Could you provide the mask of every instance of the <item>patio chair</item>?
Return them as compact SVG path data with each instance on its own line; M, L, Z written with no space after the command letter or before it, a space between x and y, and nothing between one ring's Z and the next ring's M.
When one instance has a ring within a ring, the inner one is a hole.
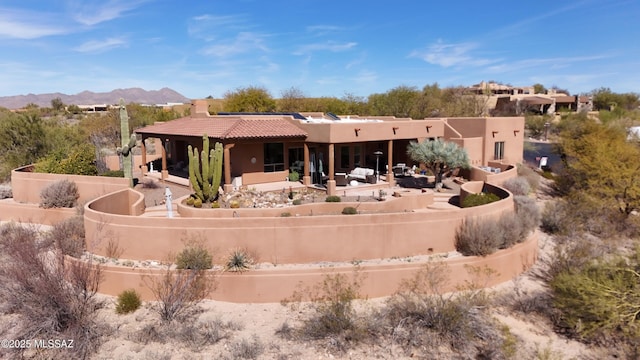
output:
M335 178L336 186L346 186L348 185L348 181L347 174L345 173L335 173Z

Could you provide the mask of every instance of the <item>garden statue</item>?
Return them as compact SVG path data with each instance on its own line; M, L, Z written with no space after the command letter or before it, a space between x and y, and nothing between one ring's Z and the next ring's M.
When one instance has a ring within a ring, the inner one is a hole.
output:
M169 218L173 218L172 205L172 193L169 187L166 187L165 190L165 203L167 210L167 217Z

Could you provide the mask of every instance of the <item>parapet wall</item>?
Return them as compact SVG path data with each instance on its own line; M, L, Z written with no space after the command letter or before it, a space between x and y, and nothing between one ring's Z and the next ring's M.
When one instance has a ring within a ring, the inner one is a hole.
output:
M82 204L99 196L129 187L129 180L124 178L59 174L39 173L33 172L33 165L30 165L12 170L11 177L11 183L14 201L20 203L40 204L40 192L48 186L57 181L64 180L72 181L77 185L80 196L78 202Z
M427 254L446 253L455 250L455 231L465 217L493 217L505 212L513 211L513 198L509 193L500 201L478 207L448 210L408 209L402 212L381 213L363 213L355 215L323 215L283 217L279 214L285 211L295 212L296 207L278 209L277 215L265 216L247 216L248 212L238 212L246 209L208 209L212 213L227 213L216 218L183 216L174 218L139 216L127 216L125 207L111 213L102 211L109 208L109 204L120 201L126 192L135 193L129 189L115 194L108 194L86 204L84 214L87 246L90 252L105 256L107 251L105 237L117 242L122 250L121 258L135 260L161 260L182 250L187 240L202 240L217 258L224 257L233 249L244 248L256 255L259 261L277 264L298 264L402 257ZM391 198L386 201L372 204L391 207L397 199ZM345 206L353 206L358 204L340 203L340 210Z

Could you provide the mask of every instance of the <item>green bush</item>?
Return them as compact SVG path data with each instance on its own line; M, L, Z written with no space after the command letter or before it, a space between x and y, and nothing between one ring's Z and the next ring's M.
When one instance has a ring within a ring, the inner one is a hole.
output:
M290 182L295 182L299 181L299 173L296 171L291 171L288 177Z
M298 205L302 204L302 199L296 199L294 200L293 200L292 204L294 205Z
M124 176L124 171L122 170L108 170L100 174L100 176L111 177L119 177L123 178Z
M203 270L210 269L213 267L212 257L206 248L199 244L191 244L185 248L177 255L176 260L177 269Z
M95 147L90 144L81 144L69 150L61 150L53 152L48 155L43 159L37 162L35 168L37 172L64 174L87 175L97 175L97 171L95 154Z
M331 196L327 196L325 200L327 202L341 202L341 198L339 196L333 195L329 195Z
M117 303L115 308L116 314L127 314L136 311L141 305L141 300L139 294L133 289L122 291L118 296Z
M462 204L462 207L465 208L483 205L491 203L500 200L498 196L492 193L486 193L482 192L477 194L470 194L466 196Z
M353 215L358 213L356 208L354 207L349 206L344 208L343 207L342 214L347 215Z
M79 195L77 185L73 182L65 179L65 180L56 181L43 189L40 194L41 200L40 206L45 209L50 208L71 208L76 206Z
M290 217L293 215L289 212L284 212L280 214L280 217Z

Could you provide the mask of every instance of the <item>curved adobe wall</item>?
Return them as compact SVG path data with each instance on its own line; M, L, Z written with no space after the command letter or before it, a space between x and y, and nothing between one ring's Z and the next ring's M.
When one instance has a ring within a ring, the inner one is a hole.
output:
M203 240L216 256L224 256L237 247L246 248L257 255L259 261L277 264L294 263L305 263L403 257L422 254L445 253L454 250L455 231L464 218L471 216L476 217L495 216L500 213L513 211L513 198L508 193L505 199L487 205L465 209L443 210L420 209L412 212L382 213L369 213L354 215L335 215L287 217L231 217L219 218L179 217L173 218L138 216L127 216L124 209L113 213L100 211L134 190L127 189L117 194L105 195L87 204L84 212L86 237L89 250L100 255L106 255L106 241L100 241L107 235L118 242L123 251L121 258L136 260L163 260L170 253L178 253L184 246L184 241L195 238ZM233 209L216 209L211 211L227 211L233 213Z
M41 190L57 181L66 179L73 182L77 185L80 196L78 202L84 203L99 196L129 187L129 179L121 178L98 176L91 176L41 173L32 172L33 164L12 170L11 177L11 183L14 201L21 203L26 203L39 204Z
M209 295L210 299L233 302L251 303L278 302L292 295L301 282L308 286L321 282L326 274L342 273L350 276L354 274L355 266L344 266L328 268L259 269L243 273L224 273L216 275L217 288ZM537 235L533 234L528 240L511 248L499 251L486 257L464 257L460 256L444 260L438 263L446 267L449 278L441 292L456 291L461 286L475 281L484 286L492 286L510 280L531 267L537 259ZM388 265L361 265L358 273L364 277L360 293L364 297L373 298L391 295L398 289L403 280L413 278L418 271L424 268L425 263L403 263ZM136 289L144 300L153 300L153 297L142 277L153 277L161 275L161 270L154 270L116 266L102 266L103 279L98 292L114 296L127 289ZM486 280L475 278L468 270L469 265L480 270L486 267L496 271L496 275Z
M419 194L400 193L399 197L388 196L385 201L377 202L320 202L277 208L249 208L227 209L210 209L196 208L182 204L182 200L188 196L178 199L178 212L182 217L197 218L269 217L281 217L283 213L288 213L292 216L305 216L325 214L340 214L344 208L350 206L356 208L359 213L374 212L407 212L417 209L425 208L434 203L434 193L430 190Z

